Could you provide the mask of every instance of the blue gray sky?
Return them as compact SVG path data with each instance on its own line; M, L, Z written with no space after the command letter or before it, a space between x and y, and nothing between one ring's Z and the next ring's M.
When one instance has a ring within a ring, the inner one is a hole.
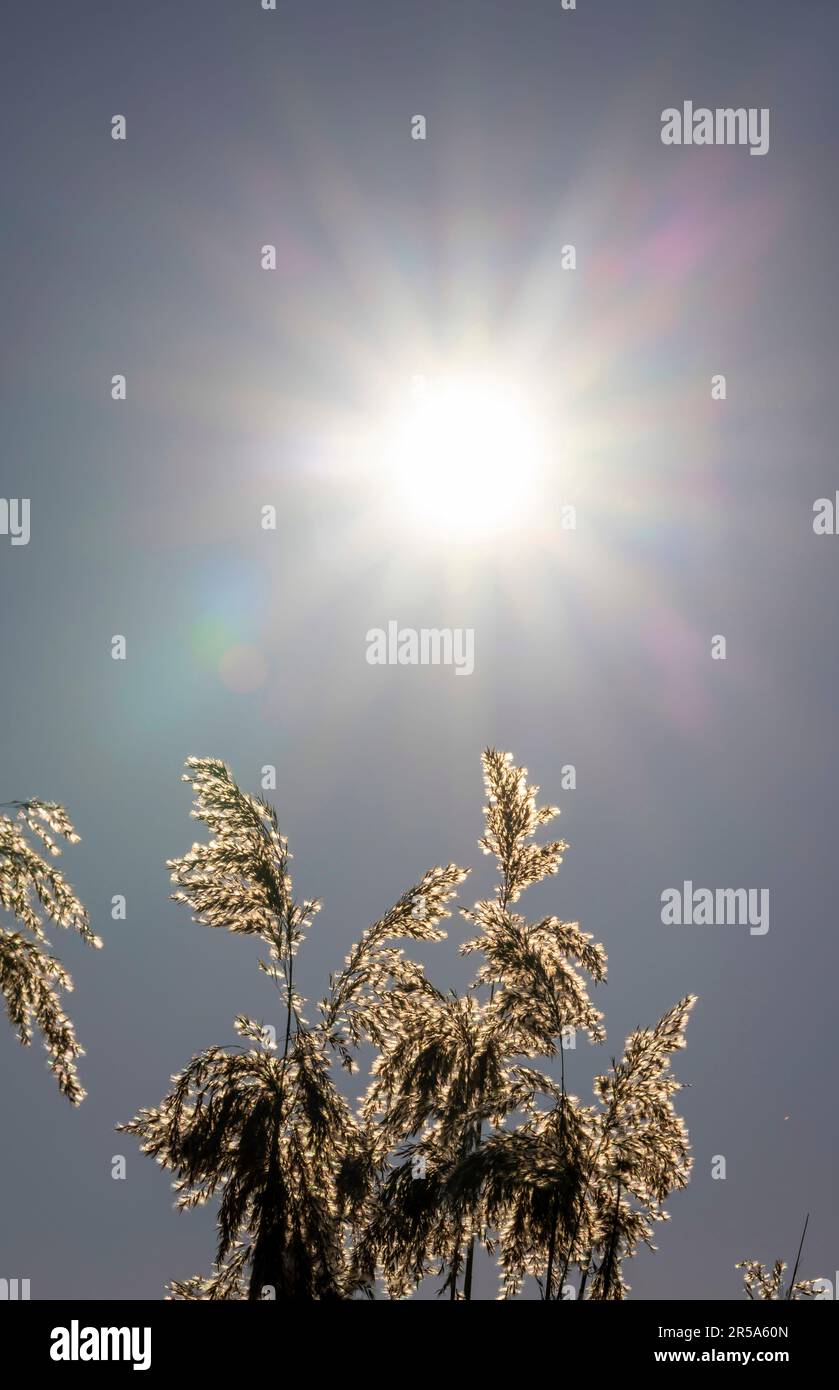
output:
M33 1298L160 1298L166 1281L210 1269L213 1212L174 1213L168 1178L112 1127L159 1099L195 1050L232 1040L236 1012L271 1019L272 997L251 944L198 927L170 900L165 862L195 838L180 766L190 753L223 758L251 791L271 763L299 891L325 902L300 961L301 989L315 1001L356 936L433 863L475 864L466 903L493 882L474 842L481 831L480 749L510 748L561 811L567 862L521 906L578 921L608 949L607 1046L570 1054L570 1085L581 1097L632 1027L650 1024L687 991L700 996L677 1067L697 1167L657 1244L626 1270L635 1298L738 1298L737 1259L793 1259L806 1211L811 1218L801 1273L834 1278L839 1264L836 1194L836 726L838 538L813 534L813 502L838 490L835 5L764 0L583 0L569 13L555 0L427 0L423 5L296 0L266 14L256 0L7 3L0 45L3 205L2 496L31 498L30 544L0 542L3 639L1 800L37 796L65 803L83 838L61 861L106 944L96 955L61 935L56 947L77 981L68 1005L83 1044L87 1101L75 1112L57 1094L38 1046L24 1052L0 1030L3 1213L0 1276L30 1278ZM548 445L533 518L487 539L441 538L384 505L390 481L373 445L385 406L413 376L482 363L530 390ZM764 937L737 926L663 927L660 893L683 884L768 889L771 926ZM660 113L684 103L770 109L770 148L663 146ZM476 670L368 665L365 634L386 624L474 629ZM456 917L448 940L424 955L438 984L465 984ZM126 895L127 920L110 920L111 895ZM113 374L126 374L127 400L111 401ZM711 401L711 377L726 375L726 401ZM127 661L111 660L112 635L126 636ZM264 244L277 246L277 270L260 268ZM116 1153L127 1155L127 1180L110 1178ZM111 140L113 115L126 116L127 140ZM577 530L560 527L563 505L577 507ZM260 528L263 506L277 507L276 531ZM726 661L710 659L715 635L726 636ZM410 138L416 113L427 118L426 140ZM566 244L576 247L577 270L561 268Z

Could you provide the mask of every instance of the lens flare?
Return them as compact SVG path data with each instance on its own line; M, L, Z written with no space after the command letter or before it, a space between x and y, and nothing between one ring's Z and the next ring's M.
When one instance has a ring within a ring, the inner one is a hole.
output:
M536 420L519 392L507 383L460 377L429 383L417 378L410 402L397 413L386 439L384 465L392 487L393 502L406 520L423 529L450 536L481 537L520 525L534 505L541 450Z

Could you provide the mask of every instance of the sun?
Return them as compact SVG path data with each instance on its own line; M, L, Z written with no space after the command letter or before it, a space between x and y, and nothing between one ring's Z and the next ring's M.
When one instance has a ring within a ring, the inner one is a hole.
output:
M435 380L415 377L408 402L402 402L386 430L383 462L396 509L407 523L442 536L474 539L489 536L523 524L535 504L535 493L542 453L536 416L519 390L507 381L460 374Z

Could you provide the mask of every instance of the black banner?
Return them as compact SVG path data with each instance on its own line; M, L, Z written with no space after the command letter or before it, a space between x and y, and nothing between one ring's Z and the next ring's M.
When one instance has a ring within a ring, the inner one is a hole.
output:
M530 1304L474 1304L478 1328L448 1323L450 1304L409 1303L404 1313L383 1313L384 1303L356 1304L355 1315L333 1303L290 1308L277 1303L217 1302L7 1302L0 1312L5 1364L20 1358L27 1371L60 1382L68 1377L141 1372L148 1378L180 1372L211 1377L275 1365L289 1352L296 1362L317 1352L336 1357L336 1374L345 1375L355 1359L359 1369L371 1357L368 1334L410 1336L407 1378L424 1366L427 1372L444 1350L447 1379L460 1360L479 1365L492 1347L502 1347L515 1359L520 1337L536 1337L560 1376L577 1369L590 1373L633 1370L655 1377L695 1366L779 1368L799 1376L817 1363L830 1373L836 1329L834 1313L804 1302L685 1302L561 1303L544 1312L525 1313ZM493 1341L481 1353L482 1306L501 1313L502 1323L492 1323ZM321 1355L311 1368L316 1373L325 1365ZM495 1368L497 1351L491 1350L490 1361Z

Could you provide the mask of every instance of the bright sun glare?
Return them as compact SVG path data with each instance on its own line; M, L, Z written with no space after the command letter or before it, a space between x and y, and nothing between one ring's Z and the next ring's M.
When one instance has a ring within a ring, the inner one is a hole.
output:
M472 538L482 537L522 523L533 506L541 450L534 417L517 391L510 384L467 377L454 377L430 382L416 378L410 401L398 411L387 438L384 462L395 488L394 502L408 521L439 533Z

